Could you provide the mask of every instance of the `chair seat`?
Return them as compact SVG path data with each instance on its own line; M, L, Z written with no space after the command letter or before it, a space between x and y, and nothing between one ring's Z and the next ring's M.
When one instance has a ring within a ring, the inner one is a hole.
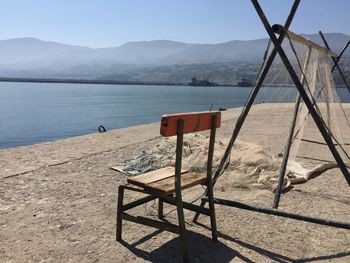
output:
M170 194L175 192L175 167L166 167L154 171L139 175L134 177L128 178L128 183L136 185L144 188L144 190L151 192L156 192L166 194ZM189 172L186 170L182 170L181 181L181 189L185 189L200 184L206 184L207 180L206 175L195 173Z

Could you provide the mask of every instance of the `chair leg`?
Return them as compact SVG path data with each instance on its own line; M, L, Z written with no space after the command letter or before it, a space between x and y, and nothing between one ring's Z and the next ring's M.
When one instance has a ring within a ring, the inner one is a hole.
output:
M121 241L122 239L122 219L121 215L122 211L124 194L124 186L122 185L120 185L118 189L118 200L117 213L116 230L116 239L117 241Z
M216 219L214 203L213 196L213 187L211 182L209 182L208 185L208 198L210 213L211 229L212 233L212 237L213 241L217 241L218 240L217 236L217 232Z
M181 244L182 253L183 257L183 262L189 262L188 250L187 245L186 231L185 224L184 213L181 195L176 197L177 200L176 201L178 217L179 227L179 232Z
M162 198L159 198L158 205L158 218L161 219L164 217L163 210L163 206L164 202L163 202Z

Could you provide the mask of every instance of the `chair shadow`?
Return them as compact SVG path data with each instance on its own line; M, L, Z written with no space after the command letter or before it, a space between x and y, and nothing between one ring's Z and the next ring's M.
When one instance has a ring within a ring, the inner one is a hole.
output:
M211 238L201 234L190 231L187 231L187 235L189 255L191 262L230 262L235 258L239 259L243 262L253 263L253 261L219 241L213 242ZM153 262L182 262L181 250L179 237L173 239L162 245L156 249L150 252L145 251L137 247L138 246L143 243L162 232L163 231L157 230L139 240L134 243L130 244L124 241L119 242L137 256L145 260Z
M211 238L201 234L190 231L187 231L187 236L190 261L193 262L230 262L235 259L244 262L250 263L254 261L245 256L221 242L220 239L235 243L240 246L268 258L274 262L287 263L296 262L301 263L305 262L324 261L328 261L334 259L340 259L347 256L350 256L350 251L346 252L341 252L334 254L298 259L293 258L268 250L232 237L228 235L218 232L219 241L213 242ZM122 240L120 243L138 257L144 260L152 262L182 262L180 243L179 237L172 239L154 250L150 252L138 248L139 245L150 240L164 231L157 230L133 243L128 243ZM198 225L208 229L208 227L200 223L195 223Z

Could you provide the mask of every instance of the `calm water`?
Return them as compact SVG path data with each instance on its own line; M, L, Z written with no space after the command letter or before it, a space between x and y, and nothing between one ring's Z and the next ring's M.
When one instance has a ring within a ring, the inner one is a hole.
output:
M199 87L177 86L97 85L17 83L0 83L0 148L19 146L96 132L99 125L103 125L107 130L158 121L161 115L167 113L209 110L213 103L213 109L238 107L244 105L251 88L225 87ZM350 101L345 89L340 89L346 101Z

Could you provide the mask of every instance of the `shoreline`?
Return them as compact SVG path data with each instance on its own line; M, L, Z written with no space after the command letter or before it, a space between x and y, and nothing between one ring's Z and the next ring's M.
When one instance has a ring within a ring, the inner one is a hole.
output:
M97 154L110 151L117 148L126 147L130 145L150 141L161 138L159 133L160 117L158 122L154 122L146 124L142 124L123 128L112 129L102 133L97 132L84 135L79 135L61 139L14 147L0 149L0 171L1 169L0 179L11 177L30 172L42 167L55 165L63 163L73 159L81 158L85 156ZM223 122L235 117L242 107L237 107L222 112L222 118ZM15 155L21 155L20 162L14 162L10 159ZM235 116L230 116L231 112ZM26 168L28 164L30 168Z
M150 123L137 125L128 127L112 129L102 133L96 132L83 135L79 135L60 139L32 144L0 149L0 171L1 169L0 179L24 174L43 167L48 166L56 165L86 156L99 154L105 152L111 151L117 148L122 148L134 144L138 144L154 140L161 138L159 131L159 122L152 122ZM230 137L233 129L233 124L240 114L242 107L228 109L222 112L222 124L232 123L230 128L225 130L226 137ZM294 103L267 103L258 105L252 110L252 115L256 114L261 109L277 109L280 107L292 107ZM350 109L350 103L344 103L345 109ZM277 114L274 110L270 114ZM218 134L223 133L220 128ZM16 158L17 154L19 158Z
M0 77L0 82L27 83L51 83L74 84L91 84L114 85L142 85L149 86L147 85L164 86L192 86L188 82L184 83L170 82L148 81L138 81L116 80L101 80L79 79L67 79L45 78L24 78ZM243 87L236 84L225 84L221 84L211 85L206 86L206 85L202 86L198 85L198 87L230 87L249 88L253 87Z
M39 144L48 144L59 141L72 139L73 138L85 136L95 135L112 132L115 132L119 130L131 128L139 126L145 126L154 124L159 123L156 121L150 121L152 122L147 122L130 126L115 128L108 129L107 132L104 132L100 133L97 127L95 132L89 132L85 134L81 134L70 136L54 139L44 141L40 141L32 143L21 145L16 145L8 147L0 147L0 151L5 150L23 147L27 147ZM235 108L228 108L221 111L222 113L225 112L234 110L243 108L241 107L237 107ZM161 115L159 115L159 122L161 118Z
M8 147L0 147L0 152L3 150L7 150L16 148L27 147L39 144L50 144L58 141L67 140L78 137L101 134L103 134L98 132L97 128L95 132L89 132L85 134L79 134L71 136L64 137L53 139L41 141L36 142L22 145L15 145ZM115 132L118 130L126 129L139 126L145 126L155 124L158 122L156 121L154 121L149 122L138 124L132 126L128 126L119 128L112 128L107 130L107 133L111 132ZM221 111L223 116L227 114L224 113L237 110L242 109L242 105L241 107L229 108L225 109ZM282 103L277 103L271 102L273 103L263 103L259 104L260 105L264 105L264 104L268 105L272 104L277 105L289 104L293 104L292 102ZM346 103L341 104L346 106L344 107L349 107L346 105L350 105L350 102ZM159 121L161 117L162 116L159 116ZM254 106L258 106L258 104L257 104Z
M51 83L74 84L90 84L113 85L143 85L147 86L151 85L160 86L195 86L204 88L207 87L226 87L249 88L253 88L253 86L239 86L238 83L234 84L228 83L217 83L214 85L191 85L187 82L181 83L183 82L170 82L148 81L139 81L117 80L110 80L106 79L106 80L100 79L95 80L85 79L67 79L61 78L63 79L55 78L27 78L5 77L0 77L0 82L21 83ZM346 85L342 84L339 84L335 86L338 88L346 88ZM290 86L284 86L287 88L294 88L294 84Z

